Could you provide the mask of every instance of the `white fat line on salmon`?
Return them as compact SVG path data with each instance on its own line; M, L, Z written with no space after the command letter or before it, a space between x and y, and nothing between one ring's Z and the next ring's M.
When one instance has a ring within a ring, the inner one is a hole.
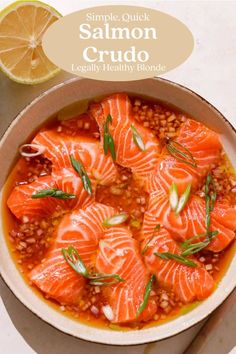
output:
M118 254L116 248L113 246L109 244L110 243L103 240L101 240L100 239L99 244L100 251L106 262L112 267L112 271L116 274L118 274L121 270L126 260L125 258L121 259L119 262L115 263L113 263L117 256L124 257L125 255L125 250L123 254L123 255ZM111 254L109 254L110 258L108 258L106 251L107 250L109 250Z

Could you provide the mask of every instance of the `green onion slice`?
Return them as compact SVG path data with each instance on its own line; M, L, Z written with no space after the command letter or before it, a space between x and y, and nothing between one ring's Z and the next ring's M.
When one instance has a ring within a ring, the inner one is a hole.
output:
M210 197L211 196L207 195L205 197L205 201L206 205L205 203L206 213L205 224L207 232L208 235L209 233L210 225L211 221L210 214L211 210L210 203Z
M128 218L128 214L124 213L120 213L120 214L113 215L112 217L108 218L103 221L102 225L106 227L110 227L118 225L124 223Z
M177 186L175 182L173 182L170 188L169 195L169 199L170 205L172 209L173 210L175 211L177 209L179 200L178 199L178 190Z
M215 202L217 197L215 184L213 182L211 174L210 174L206 177L205 188L205 201L206 207L205 205L206 211L206 217L205 222L207 237L209 238L210 233L211 215L210 216L211 213L214 209ZM213 191L211 194L210 190L210 185L212 185Z
M191 189L191 183L189 183L186 189L182 195L181 196L179 200L178 205L175 211L177 216L182 210L183 210L189 198Z
M151 275L150 279L147 284L145 290L143 300L136 314L136 318L137 317L144 311L147 306L151 291L153 282L154 282L155 276L153 275Z
M115 284L118 282L122 282L125 280L122 278L117 274L101 274L97 273L99 274L90 274L89 278L90 280L90 285L98 286L111 285ZM115 280L112 281L108 280L111 278Z
M31 198L34 199L49 197L51 197L61 199L72 199L76 198L76 195L64 192L62 190L56 189L44 189L46 190L41 190L33 194L32 194Z
M76 249L72 246L70 246L66 249L67 248L62 248L62 253L66 261L75 271L81 275L86 278L89 278L89 273L85 265Z
M175 211L176 215L180 215L179 214L184 208L189 198L191 190L191 183L189 183L186 189L179 199L178 194L178 190L177 186L175 182L173 182L170 188L169 195L169 200L171 208Z
M134 143L138 146L141 151L145 151L145 145L142 138L140 134L137 130L133 124L131 126L133 137Z
M146 254L145 253L148 249L150 243L156 235L156 232L160 230L160 224L157 224L155 227L152 235L145 245L141 252L142 255Z
M183 249L182 256L188 256L199 252L209 245L213 237L217 236L219 232L217 230L207 233L200 234L193 237L189 239L182 243L181 244L181 248ZM204 236L207 237L205 240L199 242L193 243L191 242L194 241L194 240ZM208 238L207 236L208 234Z
M70 157L71 163L75 171L80 175L83 185L84 189L88 192L89 195L92 195L92 187L91 182L84 167L82 163L76 160L73 156L74 155L70 155Z
M107 155L109 151L114 162L115 160L116 162L116 154L114 140L109 130L109 124L112 124L112 118L110 114L109 113L104 124L104 133L103 146L105 155Z
M202 234L194 236L191 238L182 243L181 246L183 250L182 255L183 256L185 257L199 252L209 245L212 239L220 233L216 230L214 231L210 231L211 219L211 212L213 211L217 195L216 194L216 189L210 173L206 178L205 187L205 213L206 211L205 220L206 232ZM193 243L191 242L201 237L205 237L205 240L199 242ZM212 185L213 190L211 193L210 190L210 185Z
M189 247L189 245L192 245L192 242L196 240L197 239L204 237L208 236L207 235L206 231L205 233L202 233L194 236L181 243L181 248L185 249ZM216 231L211 231L210 234L211 237L215 237L220 232Z
M158 253L160 252L155 252L154 255L160 257L161 259L168 260L173 260L177 262L181 263L187 266L193 267L197 267L197 264L189 259L185 258L183 255L173 254L168 252Z
M85 278L89 280L89 284L91 285L98 286L103 286L116 284L116 283L125 281L117 274L112 274L94 273L90 273L87 269L78 252L73 246L69 246L66 250L66 248L62 248L62 252L63 256L66 261L72 268L74 270ZM108 279L113 279L112 281Z
M187 164L195 168L197 167L197 164L195 159L190 151L181 144L173 140L169 139L167 143L166 147L169 153L178 160Z
M205 196L209 196L210 198L210 211L213 211L217 196L215 183L214 182L211 174L209 174L206 179L205 188ZM210 185L212 185L212 189L213 189L212 193L210 193Z

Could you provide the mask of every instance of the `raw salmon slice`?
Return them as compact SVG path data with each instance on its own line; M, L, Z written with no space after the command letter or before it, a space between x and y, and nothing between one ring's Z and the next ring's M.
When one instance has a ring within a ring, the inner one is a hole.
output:
M125 281L102 288L103 294L107 300L112 310L113 316L110 322L117 323L131 322L138 320L147 320L153 317L153 316L156 311L156 304L150 297L148 305L141 315L137 317L137 312L143 300L145 289L150 277L141 258L139 251L138 244L136 240L132 238L131 232L126 227L111 227L104 232L103 239L100 241L98 255L96 263L97 270L100 272L105 273L119 274Z
M99 126L102 144L103 144L104 128L104 124L109 114L112 116L112 124L109 125L109 130L114 140L116 155L116 162L122 166L130 168L132 171L140 176L145 177L149 174L154 171L157 163L160 150L158 140L149 129L144 127L135 120L132 111L132 107L128 95L124 93L118 93L106 98L99 104L94 104L90 106L91 115L95 118ZM140 135L145 146L145 151L143 151L134 143L133 132L132 127L133 125Z
M185 207L177 217L174 211L172 211L167 194L159 190L155 192L151 193L149 201L148 211L145 215L145 219L150 215L156 218L156 224L159 223L163 225L171 234L174 239L181 242L194 236L206 232L205 221L205 201L199 197L193 195L189 200ZM235 237L235 221L231 223L230 222L233 218L236 219L236 210L225 206L218 202L216 202L215 208L211 214L211 230L213 231L217 230L219 234L213 238L207 249L208 249L214 252L219 252L226 248ZM203 236L200 240L204 240ZM196 242L200 241L196 238Z
M80 177L71 169L64 169L54 172L52 176L40 177L35 181L26 185L20 185L14 188L8 199L7 204L11 211L18 219L25 220L25 219L31 222L46 217L53 217L54 213L60 213L67 210L71 210L75 208L85 208L94 201L94 195L89 195L85 190ZM55 189L59 189L70 194L74 194L77 198L64 200L50 197L36 199L32 199L32 195L42 190L49 189Z
M215 220L219 222L224 226L233 230L236 230L236 211L235 209L230 207L229 205L221 203L217 203L214 209L214 216Z
M67 263L64 258L61 251L62 248L72 246L76 248L87 268L94 268L99 240L103 234L102 222L111 216L115 213L114 209L98 203L95 203L84 210L75 211L69 215L64 216L57 230L53 247L48 253L43 261L33 269L29 275L31 281L43 292L49 297L55 299L60 303L69 305L78 304L82 294L86 282L84 278L73 270Z
M37 199L32 199L31 195L38 192L43 189L52 189L57 187L55 180L51 176L39 177L36 181L28 184L16 186L11 193L7 201L7 204L12 213L19 219L23 220L32 221L37 220L46 217L52 216L54 212L60 212L67 207L66 202L62 200L54 198L49 197Z
M192 182L192 189L196 189L207 174L219 160L222 147L218 134L211 130L201 123L188 119L182 126L178 138L175 140L179 143L191 153L197 164L196 168L176 159L176 158L168 154L168 150L159 160L157 166L156 173L150 176L146 187L148 192L151 192L157 189L161 189L167 192L174 181L178 187L179 193L183 193L189 183Z
M29 277L33 284L37 286L46 296L47 298L51 298L57 301L62 305L77 305L83 293L84 287L86 283L85 279L74 271L66 262L61 252L61 248L56 248L51 250L43 261L38 265L29 273Z
M161 190L165 192L168 192L173 182L178 186L179 193L183 193L190 182L192 185L193 190L199 183L199 177L195 168L177 160L172 156L167 155L162 158L158 161L156 173L150 175L148 179L147 178L146 190L150 193L156 190Z
M117 170L110 156L105 156L103 151L100 146L99 142L95 139L91 138L78 136L72 137L58 132L54 130L46 130L38 133L33 140L32 144L38 144L45 147L44 156L52 162L53 166L53 170L59 170L63 168L71 168L70 155L73 155L76 160L81 161L90 178L96 180L100 184L108 184L113 182L117 176Z
M92 191L92 196L85 190L81 179L73 168L64 168L60 170L53 172L52 176L56 183L58 189L68 193L76 195L76 198L68 201L67 202L69 209L85 208L93 202L94 202L95 191L96 187L96 183L94 179L91 179Z
M179 136L178 135L177 141L187 148L194 154L200 151L204 151L208 150L213 152L214 151L218 152L222 148L219 136L216 132L212 130L207 127L202 123L191 119L187 119L185 123L182 125ZM209 156L205 155L206 160L209 161ZM215 158L213 155L213 159Z
M214 291L214 281L211 275L193 258L190 258L199 266L194 268L177 262L173 260L164 260L154 255L155 252L161 253L166 252L174 254L180 254L181 250L177 243L172 239L169 233L166 229L162 228L160 230L149 243L147 250L144 255L146 265L150 271L155 275L159 285L174 293L183 303L188 303L197 300L202 300L208 297ZM144 248L148 241L153 235L156 224L156 219L150 216L144 220L143 231L145 238L142 244Z

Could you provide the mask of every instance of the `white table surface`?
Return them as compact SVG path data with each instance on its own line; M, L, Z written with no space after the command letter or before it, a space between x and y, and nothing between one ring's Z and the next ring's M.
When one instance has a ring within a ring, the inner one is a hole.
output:
M195 48L190 58L178 68L164 75L164 77L182 84L197 92L216 106L232 123L236 125L236 27L236 1L140 1L136 0L134 5L149 6L171 14L184 22L191 30L195 39ZM187 348L203 324L200 324L172 338L153 344L129 347L111 347L89 343L73 338L58 331L37 318L18 301L0 279L0 354L31 354L35 353L42 354L122 354L181 354ZM38 94L57 83L71 77L71 75L62 73L47 83L32 87L17 84L10 81L0 73L0 136L6 128L20 110ZM132 4L128 1L87 1L69 0L65 1L47 0L47 2L56 8L64 15L83 7L95 6L99 4L110 4L115 3ZM235 336L235 318L232 318L227 327L227 331L232 331L232 336ZM0 0L0 10L12 1ZM220 354L227 354L224 348L224 336L221 343ZM208 350L207 354L213 352Z

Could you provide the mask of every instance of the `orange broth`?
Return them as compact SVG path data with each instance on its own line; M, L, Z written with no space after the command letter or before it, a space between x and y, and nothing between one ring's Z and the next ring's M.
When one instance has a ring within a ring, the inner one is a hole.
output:
M153 285L156 293L156 301L158 305L164 291L170 299L170 304L167 309L158 306L158 312L151 321L132 323L128 325L111 325L101 312L97 317L91 311L92 306L100 307L104 300L98 289L87 286L83 296L78 306L62 306L55 301L47 298L34 286L29 281L28 274L35 265L39 264L54 241L54 233L62 217L59 215L53 219L40 221L36 223L26 225L25 229L21 222L15 218L5 204L13 188L17 185L31 182L39 176L50 174L51 170L51 163L42 157L28 159L21 157L16 163L5 186L3 199L4 209L3 217L5 228L5 235L15 263L28 285L32 287L39 296L64 314L93 326L106 327L115 330L127 330L147 327L168 321L192 309L200 303L196 301L192 304L184 305L171 293L163 289L158 289L158 284ZM113 186L97 186L96 201L112 206L125 211L129 214L129 224L135 239L139 234L144 214L147 206L148 196L137 183L128 169L119 166L119 180ZM183 113L161 103L156 103L139 98L131 97L136 119L154 131L160 139L166 136L175 137L179 128L186 117ZM58 121L59 114L48 122L44 126L57 129L72 136L77 134L85 136L92 136L99 139L99 132L96 122L84 115L79 120L75 117L71 120ZM204 258L204 264L211 264L212 268L209 272L218 284L224 274L235 252L235 241L227 249L217 255L204 251L198 253L197 258ZM231 205L236 205L236 193L225 185L229 179L235 181L234 172L227 157L223 155L218 168L222 174L216 178L222 179L222 195L218 191L218 198L225 199L225 188L228 192L227 197ZM168 122L172 122L172 126L168 126Z

